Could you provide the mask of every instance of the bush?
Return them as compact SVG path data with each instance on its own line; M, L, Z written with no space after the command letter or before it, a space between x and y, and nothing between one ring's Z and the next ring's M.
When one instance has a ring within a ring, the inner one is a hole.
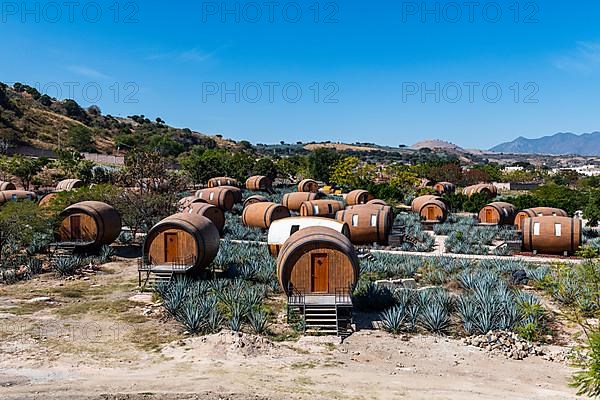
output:
M578 389L577 395L583 396L598 397L600 396L600 333L597 332L590 335L588 339L588 343L586 347L586 353L584 357L580 357L575 363L575 366L583 370L574 374L570 385Z
M94 151L96 149L93 145L93 132L88 128L82 125L75 125L70 127L67 133L67 145L77 151L82 152Z

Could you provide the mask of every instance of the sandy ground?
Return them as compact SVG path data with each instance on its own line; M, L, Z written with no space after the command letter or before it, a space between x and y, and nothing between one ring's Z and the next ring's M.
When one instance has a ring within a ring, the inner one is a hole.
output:
M491 356L479 349L466 346L459 340L428 336L396 337L374 330L361 330L341 343L336 337L302 337L297 340L275 341L250 335L224 332L204 337L186 337L173 322L160 317L160 309L129 300L136 292L137 275L135 261L122 261L105 266L107 273L88 276L87 280L60 281L50 275L41 276L32 281L0 288L0 399L101 399L105 400L170 399L432 399L575 399L574 391L566 385L573 370L567 366L533 357L518 361Z

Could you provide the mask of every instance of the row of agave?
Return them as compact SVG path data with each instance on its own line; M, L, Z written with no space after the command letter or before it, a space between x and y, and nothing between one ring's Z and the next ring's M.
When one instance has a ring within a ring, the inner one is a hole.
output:
M226 326L233 331L241 331L246 324L257 334L264 334L268 327L268 315L263 303L268 294L268 290L262 285L254 285L247 281L240 279L216 279L208 281L194 280L184 277L176 279L169 283L157 285L156 291L161 298L166 311L180 323L184 326L187 331L194 334L203 334L214 333Z
M381 320L384 329L395 334L402 332L412 332L419 326L427 331L438 334L449 333L453 326L457 326L468 335L482 334L495 330L509 330L518 331L527 327L537 332L543 328L545 321L545 312L539 301L535 296L519 290L510 288L500 276L490 271L478 271L465 276L460 282L464 292L458 296L440 287L422 290L398 289L393 294L395 304L381 313Z
M226 276L232 279L241 279L266 286L271 290L275 292L279 290L278 281L277 282L275 259L270 255L266 246L252 243L237 243L227 239L221 242L220 249L213 263L214 267L224 272Z
M98 256L84 256L78 255L56 258L52 260L51 267L59 276L70 276L75 274L83 267L91 265L99 265L107 263L111 261L115 254L114 249L111 247L106 245L101 247Z
M542 286L549 292L554 299L567 306L571 306L580 311L582 315L589 318L595 317L600 310L600 263L596 260L586 260L586 261L574 267L560 264L555 266L549 273L544 281Z
M410 255L403 255L384 253L374 253L371 258L365 259L360 264L361 277L368 280L413 278L417 273L421 274L421 278L424 283L435 285L442 285L454 280L464 271L477 269L488 270L508 278L516 271L524 271L526 278L535 281L542 281L551 272L547 266L542 266L515 259L491 259L479 260L444 256L436 257L426 257Z
M33 276L41 273L43 264L41 260L34 257L45 252L52 240L50 235L35 232L33 235L29 244L22 253L21 244L8 240L0 249L2 262L0 264L0 283L11 284L17 283L18 281L31 279Z
M257 241L266 242L266 234L262 229L247 226L242 223L240 216L229 212L226 215L226 221L224 230L225 238L234 240Z

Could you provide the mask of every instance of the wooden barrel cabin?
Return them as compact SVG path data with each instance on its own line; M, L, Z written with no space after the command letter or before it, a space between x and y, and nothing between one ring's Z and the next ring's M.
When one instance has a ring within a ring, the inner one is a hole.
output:
M220 186L220 188L226 189L230 190L233 194L234 196L234 200L236 204L239 204L243 202L243 194L242 190L238 187L233 186L229 186L225 185L227 186Z
M291 192L293 193L288 193L283 196L282 200L282 204L290 210L293 211L299 212L303 202L317 200L319 195L317 193L307 192Z
M249 207L244 208L242 215L242 223L247 226L264 229L268 229L274 221L290 217L290 211L282 205L270 202L260 202L247 206Z
M522 223L524 219L545 216L551 216L568 217L568 213L562 209L549 207L536 207L522 210L517 213L515 219L515 225L519 231L522 227Z
M298 185L298 192L305 192L318 193L319 189L319 187L318 183L314 180L310 179L305 179L301 181L300 181Z
M223 186L229 186L238 187L239 185L238 181L236 179L228 177L215 177L208 180L208 186L209 188L213 188Z
M526 218L522 221L523 245L523 251L546 254L575 254L579 249L582 243L582 221L579 219L557 216L544 216L540 217Z
M498 225L513 225L515 220L516 212L515 206L506 202L493 202L482 208L479 213L479 222L483 224Z
M384 206L388 206L387 202L383 201L385 200L378 199L374 199L367 202L367 205L375 205Z
M383 245L387 245L392 225L392 220L390 208L379 208L368 206L358 206L339 211L336 215L336 220L348 224L350 232L350 239L353 244L358 245L377 243Z
M438 195L455 193L456 189L456 185L452 183L448 182L439 182L434 185L433 188Z
M252 204L263 202L267 202L271 201L266 197L261 195L253 195L244 200L243 205L244 208Z
M332 219L319 217L291 217L274 221L269 228L267 241L270 253L275 257L277 257L281 248L290 236L300 230L312 227L322 227L329 228L341 233L345 236L349 238L350 234L349 228L347 224L343 222L336 221Z
M0 191L16 190L16 187L12 182L0 181Z
M47 207L51 205L54 200L58 197L58 193L56 192L52 192L44 195L39 199L38 204L41 207Z
M156 268L164 267L184 273L188 272L196 273L209 266L218 253L220 241L219 233L217 227L206 217L191 213L179 213L168 217L159 222L149 231L143 246L144 263Z
M203 203L208 204L206 200L199 197L193 196L187 196L178 201L178 206L179 210L182 210L186 208L195 203Z
M348 238L341 233L333 229L319 226L302 229L291 235L282 247L277 260L277 274L281 287L289 296L299 292L306 296L315 295L335 295L340 292L349 293L357 282L359 277L359 263L354 247Z
M208 218L215 225L221 236L222 236L224 232L224 228L226 220L223 210L216 206L208 203L197 202L191 204L182 211L183 213L187 213L199 215Z
M425 196L420 196L415 198L411 203L411 210L416 213L418 213L425 202L436 199L442 200L440 199L442 198L436 195L423 195Z
M439 196L427 195L414 199L411 205L413 212L418 213L423 221L429 223L440 223L445 222L448 216L448 209L446 204Z
M479 184L470 186L463 189L463 194L470 197L476 194L481 194L485 195L488 199L492 199L498 195L498 191L495 185L489 184Z
M33 192L17 190L7 190L5 191L0 191L0 205L12 201L27 201L25 200L33 201L37 201L37 195Z
M122 226L121 217L114 207L102 202L96 201L85 201L68 206L60 215L60 223L56 233L56 241L59 243L67 243L72 244L79 248L91 249L97 249L104 245L108 245L114 242L118 237L121 231Z
M345 198L346 201L349 206L365 204L369 202L368 201L373 199L373 197L368 191L364 190L355 190L348 193Z
M300 208L300 216L313 216L330 218L334 218L337 212L344 209L345 207L344 203L340 201L336 200L316 200L310 201L303 202Z
M272 180L265 176L252 176L246 180L245 186L247 190L254 191L264 191L269 193L273 192L272 184Z
M56 187L56 191L66 191L81 188L84 186L84 182L78 179L66 179L59 182Z
M227 188L219 187L214 188L203 189L196 192L196 197L206 201L209 204L215 205L225 211L231 211L236 203L236 196L233 191Z

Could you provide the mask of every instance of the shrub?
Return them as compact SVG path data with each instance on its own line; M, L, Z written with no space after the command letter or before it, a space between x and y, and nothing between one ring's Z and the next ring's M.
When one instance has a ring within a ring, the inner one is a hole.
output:
M353 293L353 302L357 308L367 311L380 311L388 308L394 305L395 301L393 293L389 288L375 284L375 283L367 281L360 281L355 289Z
M253 330L257 334L262 334L266 332L268 323L268 317L267 313L260 309L253 309L248 316L249 323Z
M397 334L401 332L403 328L405 319L407 318L405 307L401 304L383 311L380 315L383 327L385 330L393 334Z
M73 276L82 265L82 259L78 257L62 257L55 259L52 263L52 269L56 272L61 276Z
M600 397L600 333L597 332L590 335L588 339L588 343L585 350L587 351L585 357L581 357L575 362L575 366L583 370L574 374L570 385L578 389L577 395L584 395L592 397Z

